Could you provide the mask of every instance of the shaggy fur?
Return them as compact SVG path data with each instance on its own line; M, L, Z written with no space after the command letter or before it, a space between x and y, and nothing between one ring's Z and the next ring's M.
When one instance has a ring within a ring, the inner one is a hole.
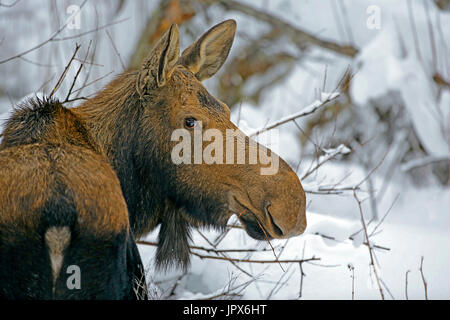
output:
M19 106L7 122L0 147L0 297L10 299L136 299L134 279L143 279L143 268L129 224L128 212L116 174L100 153L78 116L54 100L33 99ZM69 289L66 282L70 275L66 271L70 265L77 265L81 271L81 289Z
M239 217L250 236L264 241L266 235L275 238L285 238L301 234L306 227L305 206L306 201L304 192L295 172L281 159L278 173L272 176L260 176L261 164L205 165L186 164L176 165L171 161L171 151L176 143L169 140L174 129L183 128L184 119L192 117L202 122L204 129L217 128L225 135L226 129L237 129L237 139L245 141L247 155L250 149L249 138L230 121L230 111L227 105L209 94L200 81L214 75L223 64L232 45L236 26L234 20L228 20L210 29L179 56L179 34L176 25L172 26L154 47L138 71L121 74L96 96L73 110L85 123L93 140L103 151L105 157L116 171L128 207L131 227L138 238L160 225L157 264L163 268L175 265L187 268L189 260L190 227L203 227L224 228L231 215L243 212Z

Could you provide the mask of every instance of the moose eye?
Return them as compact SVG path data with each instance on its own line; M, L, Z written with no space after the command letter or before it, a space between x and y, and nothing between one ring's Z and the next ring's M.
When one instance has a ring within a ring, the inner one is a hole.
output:
M191 118L187 118L184 120L184 124L187 129L191 129L195 128L197 124L197 120L195 118L189 117Z

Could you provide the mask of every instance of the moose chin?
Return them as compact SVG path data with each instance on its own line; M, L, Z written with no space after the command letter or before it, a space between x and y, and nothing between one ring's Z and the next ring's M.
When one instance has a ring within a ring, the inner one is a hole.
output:
M227 130L232 130L248 155L256 148L272 156L279 156L249 138L230 121L230 111L227 105L210 94L201 83L222 68L232 46L236 28L235 20L227 20L211 28L180 54L179 28L173 24L155 45L138 70L122 73L94 97L77 108L67 109L60 107L58 112L44 112L46 104L59 105L55 102L40 103L36 106L22 108L15 112L5 128L4 139L0 148L0 163L10 163L0 166L0 275L0 296L13 295L13 283L4 286L5 271L29 266L14 258L20 250L28 252L19 254L25 260L38 257L43 264L35 273L47 282L45 293L32 286L30 297L71 298L59 279L67 276L62 270L77 257L89 268L90 280L100 288L116 291L115 298L133 297L135 279L142 277L142 266L134 240L160 226L156 263L162 269L173 266L187 268L190 260L189 250L190 230L194 227L209 227L223 229L231 216L236 213L250 237L261 240L268 238L283 239L299 235L306 229L305 194L296 173L280 157L276 173L269 175L260 174L266 165L258 159L255 163L214 163L174 162L171 155L177 143L170 138L175 130L184 129L193 139L200 122L203 130L214 129L226 136ZM88 286L78 298L106 297ZM52 234L64 240L64 246L52 248L49 230L58 230ZM25 281L24 270L14 284ZM234 160L239 158L239 152L234 150ZM19 163L19 158L28 160Z

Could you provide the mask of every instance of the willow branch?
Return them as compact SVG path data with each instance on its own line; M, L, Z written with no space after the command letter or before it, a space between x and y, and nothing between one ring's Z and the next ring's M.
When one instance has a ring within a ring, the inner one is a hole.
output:
M299 118L312 114L320 108L326 105L330 102L338 98L340 94L338 93L332 93L327 96L325 100L321 101L317 100L311 104L305 107L300 111L298 112L283 118L262 128L257 130L249 135L251 137L256 136L262 133L270 130L282 125Z
M313 257L305 259L296 259L274 260L260 260L248 259L228 258L215 256L211 256L203 255L191 251L191 254L198 257L202 259L211 259L228 261L232 262L249 263L268 264L275 263L277 264L282 263L301 263L313 261L317 261L322 260L313 256Z
M268 263L300 263L314 261L318 261L322 259L314 257L306 259L296 259L274 260L265 260L243 259L218 256L203 255L198 253L191 250L190 253L202 259L209 259L222 260L232 262L255 263L259 263L263 264ZM202 247L194 246L188 246L192 249L200 250L204 251L217 253L230 252L251 252L270 251L265 249L264 250L250 249L225 249L223 250L206 248ZM157 242L146 241L137 241L138 244L145 245L154 246L158 246Z

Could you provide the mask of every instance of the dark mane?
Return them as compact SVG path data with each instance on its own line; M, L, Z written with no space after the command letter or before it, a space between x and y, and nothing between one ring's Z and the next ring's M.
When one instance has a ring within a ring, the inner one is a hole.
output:
M3 133L3 139L0 148L38 143L62 144L67 143L73 145L81 146L96 150L93 144L89 134L81 120L69 109L65 108L58 100L45 97L41 99L34 97L16 106L10 118L6 121Z

